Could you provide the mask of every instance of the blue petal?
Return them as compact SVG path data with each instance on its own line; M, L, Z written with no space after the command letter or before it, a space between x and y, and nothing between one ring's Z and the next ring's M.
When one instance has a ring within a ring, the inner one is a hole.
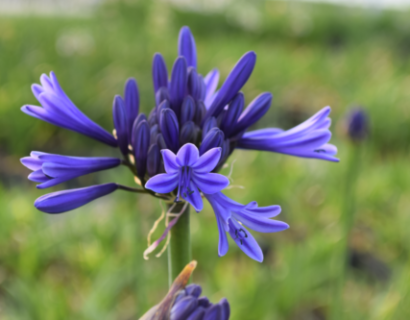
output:
M204 80L206 87L206 91L205 104L210 107L209 103L213 96L214 96L216 88L217 88L219 80L219 73L218 69L212 69L206 76Z
M193 206L196 212L200 212L203 208L203 203L201 195L199 191L195 186L191 180L190 185L190 190L191 190L195 191L189 194L183 195L182 196L183 198Z
M218 304L221 305L223 311L222 320L228 320L230 316L230 306L228 300L225 298L222 298Z
M114 125L116 132L118 144L121 151L124 155L128 155L128 148L129 140L128 142L129 131L126 112L124 103L122 98L118 95L114 97L113 108L113 119Z
M219 161L221 156L221 148L219 147L220 148L215 148L211 149L202 155L200 157L195 164L192 165L192 169L193 169L195 173L206 173L210 172L215 168Z
M150 129L147 121L143 119L133 131L133 135L135 139L133 146L136 166L137 170L138 177L142 178L143 180L146 172L146 164L149 146L150 140Z
M88 203L98 198L109 194L115 191L119 187L114 183L109 183L107 184L99 185L83 188L67 190L48 194L40 197L34 203L35 207L41 211L48 213L60 213L75 209Z
M220 89L212 104L209 108L206 117L206 119L212 116L218 116L223 109L232 99L238 92L248 80L252 72L255 65L256 59L256 54L252 51L245 54L236 64Z
M155 93L162 87L168 88L168 74L166 65L164 60L161 54L157 53L154 56L153 61L152 72L154 89Z
M258 232L267 233L279 232L288 229L289 225L281 221L273 220L243 211L239 212L233 212L232 215L239 221L251 229Z
M198 149L195 145L191 143L186 143L188 144L183 145L179 150L176 157L176 160L179 166L192 166L199 158L199 153Z
M204 193L208 194L212 194L220 191L227 187L229 184L229 179L226 177L220 174L214 173L208 173L198 174L194 172L192 176L192 179L196 186Z
M45 182L50 180L51 178L46 176L41 169L39 170L33 171L33 172L29 174L28 179L31 181L40 183Z
M223 316L223 311L221 306L217 304L213 305L209 308L207 310L203 318L203 320L225 320L221 317Z
M177 159L175 154L171 151L167 149L163 149L165 150L161 150L162 155L164 163L165 170L168 174L172 174L178 172L180 166L177 162Z
M222 147L224 140L224 134L219 128L213 127L207 134L203 139L202 143L200 146L199 151L201 155L213 148L215 148Z
M225 112L221 121L221 126L220 124L221 129L224 133L227 138L231 137L233 135L231 134L235 129L235 127L244 107L244 97L243 93L239 92L233 99L230 103L226 112Z
M179 126L178 122L177 117L173 110L165 108L167 109L162 109L160 119L160 126L162 134L168 148L176 153L179 148Z
M37 158L38 159L31 157L25 157L20 159L21 163L26 167L31 170L34 171L41 169L42 163L42 161Z
M233 219L230 219L230 228L229 232L231 237L242 251L251 258L259 262L263 262L263 254L261 249L257 242L249 231L243 226ZM235 230L242 230L246 233L246 238L241 238L236 235Z
M246 211L261 217L270 218L274 217L280 214L281 210L281 207L278 205L274 205L270 206L262 207L250 208L246 207Z
M139 94L137 82L134 78L129 78L126 83L124 93L125 111L126 109L127 120L128 134L131 135L132 131L132 127L134 122L138 115L139 111Z
M183 27L182 27L179 34L178 47L178 54L179 56L183 56L186 60L188 67L192 67L196 68L197 66L197 57L195 41L193 36L189 28L190 27L185 26Z
M188 318L185 319L187 320L203 320L203 317L206 311L204 307L198 306L193 313L190 314ZM173 318L172 320L174 320Z
M225 255L228 251L229 247L228 239L227 238L226 231L224 227L224 223L221 217L220 218L218 214L216 214L216 217L219 234L218 252L218 256L221 257Z
M167 174L159 174L149 179L145 185L145 188L148 189L152 190L157 193L163 194L168 193L172 191L177 187L178 183L178 174L176 173L171 174L165 173Z

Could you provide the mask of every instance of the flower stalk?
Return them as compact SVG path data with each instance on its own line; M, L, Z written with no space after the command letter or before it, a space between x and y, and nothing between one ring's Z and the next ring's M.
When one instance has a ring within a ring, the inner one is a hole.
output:
M179 218L177 222L170 231L170 242L168 248L168 265L169 283L170 287L175 279L183 269L191 260L192 253L191 252L190 225L190 207L191 206L187 205ZM181 212L184 207L184 202L176 204L172 212Z

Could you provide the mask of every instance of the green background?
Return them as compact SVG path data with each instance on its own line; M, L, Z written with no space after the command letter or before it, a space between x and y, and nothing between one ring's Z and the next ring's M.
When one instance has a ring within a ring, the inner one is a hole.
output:
M332 106L332 143L339 147L339 164L262 152L236 151L227 162L235 161L232 177L236 186L226 193L242 204L256 199L260 205L281 204L283 211L278 218L290 224L290 230L275 234L254 234L265 252L265 261L261 264L251 260L232 242L228 254L220 259L217 255L218 233L215 218L209 205L200 213L191 215L193 256L198 262L193 281L202 285L204 293L214 302L225 296L230 301L233 320L276 319L328 320L337 303L334 292L340 277L339 245L343 236L341 216L343 210L353 199L345 197L348 158L360 149L361 161L357 183L352 192L356 196L355 222L349 241L351 248L364 259L358 268L349 268L343 287L343 302L339 319L410 319L410 169L410 15L408 11L394 12L274 1L234 2L211 9L202 3L192 7L172 5L164 1L115 1L98 6L92 14L83 16L0 15L0 318L8 320L49 319L134 319L160 301L167 291L166 255L143 260L148 230L162 211L158 200L119 191L74 211L59 215L47 215L34 209L33 200L45 193L25 178L29 172L18 160L33 150L79 156L120 156L118 151L73 132L58 128L25 115L19 110L23 104L37 104L29 88L42 73L55 72L64 90L81 110L108 130L112 130L111 108L114 94L122 94L125 78L135 77L139 85L143 112L149 111L154 103L151 74L151 62L154 52L162 52L169 68L176 57L178 30L183 25L189 25L197 42L199 71L203 74L217 66L223 80L243 53L253 49L258 55L256 68L243 90L248 103L263 90L273 92L274 100L271 110L255 127L275 126L287 129L301 122L326 105ZM371 131L368 140L355 148L346 138L344 119L349 107L362 105L369 114ZM80 178L55 187L53 191L113 181L133 186L133 179L125 167ZM229 174L229 168L220 173Z

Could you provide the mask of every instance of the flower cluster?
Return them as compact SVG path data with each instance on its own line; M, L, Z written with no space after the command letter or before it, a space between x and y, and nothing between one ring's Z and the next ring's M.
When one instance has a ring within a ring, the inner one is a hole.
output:
M188 27L183 27L179 34L178 55L169 74L163 57L159 54L154 55L152 70L155 105L148 116L139 112L139 93L136 81L132 78L126 82L124 96L115 96L113 104L114 135L110 134L83 114L71 101L62 89L53 73L41 76L41 85L34 84L31 89L42 107L27 105L21 109L27 114L47 122L82 134L119 149L123 158L89 158L73 157L34 152L28 157L22 159L22 163L33 171L28 179L40 183L37 188L46 188L83 175L124 165L130 168L140 186L133 188L112 183L56 192L38 198L35 202L36 208L47 213L59 213L77 208L95 199L119 189L147 194L172 202L187 201L199 212L203 207L203 197L209 201L215 212L220 235L218 252L221 257L228 251L227 233L247 255L258 261L263 261L263 254L258 244L245 227L261 232L276 232L289 228L286 223L270 219L280 213L280 206L259 207L255 201L245 205L233 201L221 192L229 185L229 180L218 172L236 148L269 151L301 157L335 161L336 147L328 143L331 137L330 131L329 106L323 109L306 121L296 127L286 131L275 128L270 128L253 131L247 130L266 114L272 102L272 94L263 92L245 107L244 94L240 91L251 75L256 62L256 55L253 51L244 53L218 90L219 73L216 68L203 77L197 70L197 58L195 41Z

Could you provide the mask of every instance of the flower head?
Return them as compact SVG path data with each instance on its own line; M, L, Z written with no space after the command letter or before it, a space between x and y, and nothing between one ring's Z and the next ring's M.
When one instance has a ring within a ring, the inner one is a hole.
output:
M177 189L175 201L177 202L183 199L187 201L194 207L196 211L202 211L203 204L200 192L211 194L218 192L229 185L229 180L225 176L215 173L211 173L218 163L221 155L221 148L213 148L200 157L198 149L195 145L188 143L181 148L176 155L171 150L162 150L163 159L166 173L157 175L153 177L146 183L145 188L152 190L158 193L169 193Z
M252 235L245 227L245 226L255 231L266 233L278 232L289 228L288 224L280 221L269 219L278 215L281 211L280 206L274 205L266 207L258 207L257 202L252 202L246 205L243 205L232 200L220 192L213 194L205 194L205 196L213 207L217 221L219 232L219 242L218 253L220 257L227 253L229 246L226 234L227 232L243 252L256 261L263 262L263 254L261 249Z
M368 120L368 116L366 112L361 108L355 108L350 111L347 117L347 128L348 134L351 140L356 141L360 141L365 139L368 134L369 128Z

